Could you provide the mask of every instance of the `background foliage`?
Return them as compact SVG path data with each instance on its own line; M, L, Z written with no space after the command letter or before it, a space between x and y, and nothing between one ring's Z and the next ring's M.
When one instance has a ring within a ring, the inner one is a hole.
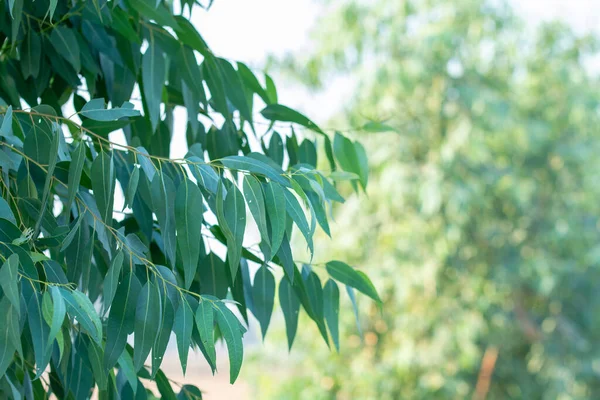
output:
M257 368L251 378L261 398L294 399L459 399L486 394L488 399L588 399L600 396L598 340L599 218L598 153L600 142L598 131L600 83L588 67L598 51L597 37L579 37L566 27L555 22L527 31L508 7L496 1L327 1L328 13L317 23L314 49L284 61L285 70L316 87L341 74L359 81L346 114L335 118L329 126L363 126L367 129L353 134L365 144L371 166L368 199L352 200L337 208L337 226L331 231L339 240L330 244L320 241L320 255L343 256L364 267L381 291L383 314L369 304L359 306L370 317L362 323L364 349L348 315L341 318L341 333L346 339L339 354L326 354L313 342L314 332L303 332L297 339L312 352L292 352L288 358L280 358L281 348L267 347L277 354L265 359L261 353L257 362L279 364L265 373ZM492 373L489 391L485 387L486 375Z
M185 373L190 346L201 351L212 369L216 369L215 339L223 339L228 349L231 383L237 379L243 360L242 338L250 311L260 322L263 339L267 332L276 297L280 298L291 348L301 308L314 320L325 342L338 346L339 284L354 300L354 289L381 303L370 278L341 261L311 264L317 225L328 234L331 203L344 201L335 187L336 181L349 181L356 191L366 189L368 170L364 147L339 134L332 139L306 116L278 103L276 86L268 75L258 76L242 62L232 62L214 55L187 17L203 5L193 1L169 2L141 0L111 1L2 0L0 20L0 165L1 171L0 228L0 313L6 321L0 327L0 397L86 399L96 387L100 398L144 398L158 394L143 387L153 379L162 398L176 398L170 381L160 369L171 333L175 333L181 366ZM288 241L298 229L311 255L301 269L296 264ZM174 108L187 108L187 132L176 131ZM178 140L187 142L188 152L184 158L170 159L171 145ZM179 389L178 398L201 398L199 388L186 385ZM302 129L302 134L282 135L273 130L282 123ZM317 145L324 148L327 167L317 170ZM256 244L248 243L245 226L251 218Z

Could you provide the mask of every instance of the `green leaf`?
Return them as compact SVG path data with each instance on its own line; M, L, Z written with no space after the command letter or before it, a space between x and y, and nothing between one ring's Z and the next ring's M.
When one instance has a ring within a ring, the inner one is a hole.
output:
M313 252L312 228L309 225L303 210L295 196L288 190L284 190L284 192L286 203L286 209L287 213L292 219L295 222L306 241L312 255Z
M156 383L162 400L176 400L176 397L170 382L163 372L164 371L158 371L155 378Z
M329 346L328 338L324 318L323 295L323 290L320 279L316 273L310 271L306 279L305 286L311 308L313 313L312 318L316 322L318 329L327 345Z
M185 374L187 366L188 355L194 323L194 315L197 305L195 299L191 298L188 299L183 297L181 302L175 315L174 327L174 331L176 335L178 352L183 373Z
M252 92L257 94L266 104L270 104L270 100L266 92L259 82L258 80L251 70L243 63L237 62L238 69L238 73L247 88L249 88Z
M152 349L152 376L156 375L162 362L169 340L172 328L173 329L175 312L171 301L167 293L167 284L163 283L162 287L159 286L161 293L161 308L162 310L158 333L155 344Z
M276 87L271 77L267 74L265 74L266 90L267 95L269 101L266 101L267 104L271 104L273 105L277 103L278 101L278 97Z
M87 346L87 353L90 364L93 374L95 380L99 390L101 391L106 389L108 382L108 376L107 371L105 371L102 364L103 356L103 349L94 342L87 337L84 336L83 339Z
M141 369L155 342L160 328L161 312L161 302L160 293L156 284L151 281L147 281L141 291L137 303L135 315L134 340L134 365L136 372Z
M326 264L327 271L331 277L339 282L356 289L381 304L381 300L378 295L376 290L372 283L367 276L359 271L357 271L345 263L340 261L331 261Z
M354 291L354 289L350 286L346 285L346 287L347 293L351 301L357 329L361 338L363 337L362 332L359 315L358 307L356 297Z
M291 350L297 330L300 306L300 302L294 290L289 281L286 277L283 277L280 282L279 287L279 298L280 304L285 321L288 344L288 348Z
M136 31L134 30L129 21L129 14L119 7L114 7L111 14L112 16L112 23L111 27L116 31L120 33L123 37L136 43L141 45L141 42Z
M153 210L156 214L161 231L161 235L164 243L165 252L168 260L170 261L171 265L175 265L176 249L176 235L175 206L176 190L171 178L164 173L156 176L151 185Z
M252 124L252 112L246 96L243 84L237 74L237 72L227 60L220 58L217 59L219 69L220 69L227 96L235 108L239 110L241 117Z
M279 104L270 104L261 111L262 116L268 120L275 121L290 122L298 124L321 134L325 135L325 132L320 129L314 122L302 114L286 106Z
M227 345L230 367L230 383L233 384L239 375L243 359L243 351L242 336L245 331L235 316L227 307L224 303L219 301L214 303L216 312L218 325Z
M4 292L4 296L6 296L14 307L18 310L20 310L20 297L18 285L18 276L19 256L16 254L11 254L6 260L0 269L0 286Z
M199 52L205 57L210 51L206 43L199 33L191 23L188 19L183 16L175 16L175 21L176 19L178 25L175 31L179 39L186 45Z
M162 52L153 40L150 40L148 48L142 58L142 78L144 99L147 105L149 116L153 131L157 131L156 130L160 116L160 107L166 71L165 58Z
M102 220L107 226L112 227L112 221L115 185L115 173L112 153L110 155L102 151L95 159L91 168L91 175L92 187L97 206Z
M29 29L25 38L20 47L21 69L24 80L31 76L35 79L38 77L41 60L42 51L40 38L34 29Z
M16 225L16 220L14 215L9 205L5 199L1 197L0 198L0 218L5 219L11 222L12 222L12 224Z
M211 95L215 110L223 115L224 117L229 118L229 111L227 103L226 94L224 86L223 77L219 68L217 58L210 54L206 54L203 64L204 71L203 72L205 79Z
M142 16L149 20L154 20L158 24L163 26L167 26L171 27L175 29L179 29L178 24L173 15L162 3L158 7L154 7L154 3L152 1L142 0L129 0L129 4Z
M140 168L134 166L130 177L125 195L125 206L130 206L128 207L133 208L133 204L135 195L138 187L140 174Z
M227 194L223 203L223 214L224 218L223 222L225 235L227 239L227 256L230 267L232 278L234 281L239 266L246 223L246 211L244 198L235 185L232 185Z
M54 172L57 162L59 147L59 138L60 132L53 133L50 149L49 147L49 153L47 171L46 177L44 185L43 194L39 215L36 223L34 231L35 231L34 236L36 236L43 219L46 212L47 206L47 202L50 195L51 184L52 184Z
M85 160L86 154L86 146L84 142L80 141L75 149L72 154L72 158L71 163L69 167L68 178L68 193L66 205L66 209L70 210L72 204L78 191L81 179L82 172Z
M123 250L120 250L112 260L110 266L106 275L104 279L103 288L103 304L106 310L112 303L116 293L121 272L123 265L124 259L124 255Z
M137 391L138 381L136 372L137 370L134 365L132 358L128 351L124 351L119 358L118 362L119 366L126 378L134 393L138 392Z
M76 72L81 71L80 51L78 42L73 30L62 24L60 24L50 31L50 42L56 51L68 62L69 62Z
M177 395L177 400L202 400L202 392L196 387L192 385L187 384L182 386L180 391Z
M326 283L323 290L324 312L324 317L332 339L337 350L339 353L339 330L338 326L339 316L339 289L335 281L329 279Z
M186 179L180 184L175 197L175 219L177 231L177 242L183 265L185 285L186 290L190 287L195 276L199 258L202 238L201 234L203 207L202 195L198 186L188 179Z
M268 216L270 231L270 235L271 255L276 254L278 251L283 239L285 231L285 216L286 202L284 190L281 186L274 182L268 182L263 184L265 196L266 212Z
M91 337L96 343L100 344L103 336L102 331L102 324L98 315L93 305L88 297L80 291L76 290L71 291L63 288L59 288L61 294L65 302L67 312L78 321L81 326Z
M47 345L48 347L47 351L50 351L53 342L56 338L59 333L65 317L66 313L66 307L65 302L59 289L55 286L50 286L49 289L52 299L52 314L50 325L50 331ZM44 295L44 301L48 292L47 290Z
M201 299L195 314L195 319L200 338L208 356L211 367L216 364L216 355L213 330L214 328L214 310L210 301L206 299Z
M49 351L48 340L50 332L50 328L45 322L43 316L41 296L37 291L34 291L30 298L27 310L29 327L33 343L33 348L35 356L36 372L36 379L39 378L44 371L50 360L51 352Z
M251 175L244 176L243 188L246 201L259 230L262 240L270 247L270 241L267 223L267 218L264 199L260 182Z
M269 165L254 158L243 156L229 156L220 160L223 165L228 168L242 171L246 171L264 176L284 186L289 186L289 181L282 175L283 171L278 171Z
M21 347L19 324L18 308L15 308L7 298L0 299L0 311L5 322L0 329L0 379L1 379L9 365L13 362L13 357L16 349L21 354L23 354ZM16 346L19 346L18 350Z
M107 325L107 335L104 358L104 368L109 369L113 367L116 363L124 349L127 342L127 335L134 331L135 322L136 306L140 291L140 283L136 276L128 272L118 285L115 297L112 303Z
M255 315L259 322L264 342L264 340L271 318L274 305L275 287L275 280L270 270L264 265L259 268L254 277L254 281L252 293L253 302L255 311Z
M395 128L382 122L372 121L370 121L363 125L361 129L367 132L374 133L392 132L396 132Z
M134 109L134 105L132 103L126 102L120 107L114 107L110 109L106 109L105 99L101 98L97 98L91 100L84 105L79 113L84 116L93 120L106 122L109 121L114 121L124 117L133 117L140 116L140 112Z

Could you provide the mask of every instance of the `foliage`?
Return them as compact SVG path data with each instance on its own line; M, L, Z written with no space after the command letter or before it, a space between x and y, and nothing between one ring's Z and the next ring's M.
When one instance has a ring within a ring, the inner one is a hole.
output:
M337 311L324 313L321 281L327 276L327 269L315 273L309 264L298 270L288 242L297 228L312 252L317 223L329 233L328 215L332 201L343 202L334 184L338 164L365 188L367 172L362 146L346 139L343 149L333 145L327 134L305 116L277 102L277 90L268 74L263 85L248 66L216 57L186 17L197 6L195 1L168 2L141 0L112 1L2 0L0 22L0 161L2 188L0 203L0 306L5 323L0 326L0 397L25 398L88 398L96 387L100 398L146 398L145 383L152 378L163 398L175 398L172 386L160 367L172 331L175 335L182 367L185 373L189 348L200 349L214 372L216 365L215 340L222 338L228 347L231 383L236 380L244 358L242 340L249 311L259 319L264 338L273 312L276 282L272 271L283 270L284 316L295 328L300 307L316 323L328 344L328 331L337 332ZM331 298L340 283L380 301L367 276L338 261L338 267L324 287ZM173 117L178 106L187 108L186 157L170 159L170 146L184 136ZM304 134L281 135L273 129L282 121L303 129ZM330 173L317 169L316 145L323 144ZM252 217L260 245L247 245L246 223ZM201 397L199 389L185 385L176 398ZM253 112L258 105L266 121ZM253 280L251 270L261 266ZM296 330L290 330L290 346Z
M256 372L259 398L294 399L461 399L466 398L511 399L587 399L600 397L599 363L595 343L599 342L598 305L600 214L598 175L600 81L587 67L598 51L597 37L579 36L557 23L527 29L501 2L465 0L445 3L430 1L362 1L328 2L330 12L317 24L315 50L297 55L291 72L316 85L338 73L359 81L347 116L336 117L331 126L364 126L364 132L356 133L368 151L371 171L368 200L348 202L337 208L336 244L323 246L317 253L331 258L341 254L365 268L381 291L384 313L366 304L358 305L371 316L362 326L364 349L348 315L341 316L340 335L346 338L340 354L325 354L320 351L296 353L282 359L280 346L275 357L258 356L260 363L276 363L277 376ZM298 334L297 344L315 349L309 332Z

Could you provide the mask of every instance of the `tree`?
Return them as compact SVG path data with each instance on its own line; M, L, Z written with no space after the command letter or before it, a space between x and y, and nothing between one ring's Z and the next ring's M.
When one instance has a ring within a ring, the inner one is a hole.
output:
M189 348L199 348L215 371L215 340L223 338L228 348L231 382L236 381L243 359L242 339L250 312L258 318L264 338L272 315L276 285L273 271L284 271L278 290L292 346L301 307L319 328L325 342L329 343L327 327L334 333L338 310L331 314L342 284L380 301L368 277L339 260L331 262L316 273L309 264L298 270L288 242L297 227L312 252L316 224L329 233L328 214L332 201L344 202L335 187L335 179L349 179L364 189L367 182L366 156L361 145L339 136L333 144L326 133L304 115L278 103L276 86L267 74L262 84L250 68L215 56L185 15L198 7L196 1L181 1L178 8L171 2L140 0L112 1L0 0L4 12L0 17L0 161L2 188L0 203L0 310L6 322L0 326L0 397L46 398L50 393L59 398L87 399L96 387L101 398L146 398L146 380L153 379L164 399L176 396L160 366L171 332L176 335L181 366L185 372ZM186 157L170 159L170 147L177 137L174 111L179 107L187 108ZM260 245L244 246L246 223L252 215ZM324 146L329 172L317 169L317 143ZM303 128L303 134L282 135L273 129L281 124ZM177 398L200 398L200 389L185 385ZM263 103L260 119L253 109ZM321 279L330 276L323 288Z
M342 72L358 83L346 115L337 116L328 126L364 126L355 136L365 145L370 161L369 198L360 202L350 201L337 207L336 243L316 253L328 258L342 255L354 264L363 266L381 292L384 314L367 304L358 305L370 317L362 325L364 349L348 316L341 318L340 330L346 344L340 355L306 351L288 358L258 356L260 363L276 363L277 379L256 370L260 398L293 399L483 399L518 399L597 398L600 392L596 344L600 339L598 319L598 249L600 208L597 180L599 137L597 131L600 81L587 67L598 50L598 37L577 35L558 22L527 29L503 2L466 0L444 3L432 1L363 1L327 2L329 11L318 24L311 50L297 55L288 64L300 79L317 85ZM311 346L310 332L297 338L303 346Z

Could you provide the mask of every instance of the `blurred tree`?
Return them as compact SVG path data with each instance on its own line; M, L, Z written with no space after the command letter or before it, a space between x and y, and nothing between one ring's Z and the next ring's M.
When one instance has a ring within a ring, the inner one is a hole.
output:
M328 1L328 12L317 25L315 51L284 61L285 70L316 86L338 74L358 82L346 115L335 118L331 126L363 126L358 136L369 153L371 171L368 198L352 199L337 209L336 243L322 243L333 258L341 254L372 276L384 300L383 314L369 304L362 304L361 312L371 314L362 327L366 347L361 347L352 318L342 315L342 335L348 336L339 354L293 350L289 359L273 358L286 365L275 381L271 374L256 381L262 398L295 399L509 399L587 399L600 397L600 355L594 346L600 339L599 295L600 269L600 211L598 173L600 83L587 64L598 49L596 37L579 37L558 22L527 29L504 3L467 0L450 2L422 1ZM299 346L314 346L314 331L299 333Z

